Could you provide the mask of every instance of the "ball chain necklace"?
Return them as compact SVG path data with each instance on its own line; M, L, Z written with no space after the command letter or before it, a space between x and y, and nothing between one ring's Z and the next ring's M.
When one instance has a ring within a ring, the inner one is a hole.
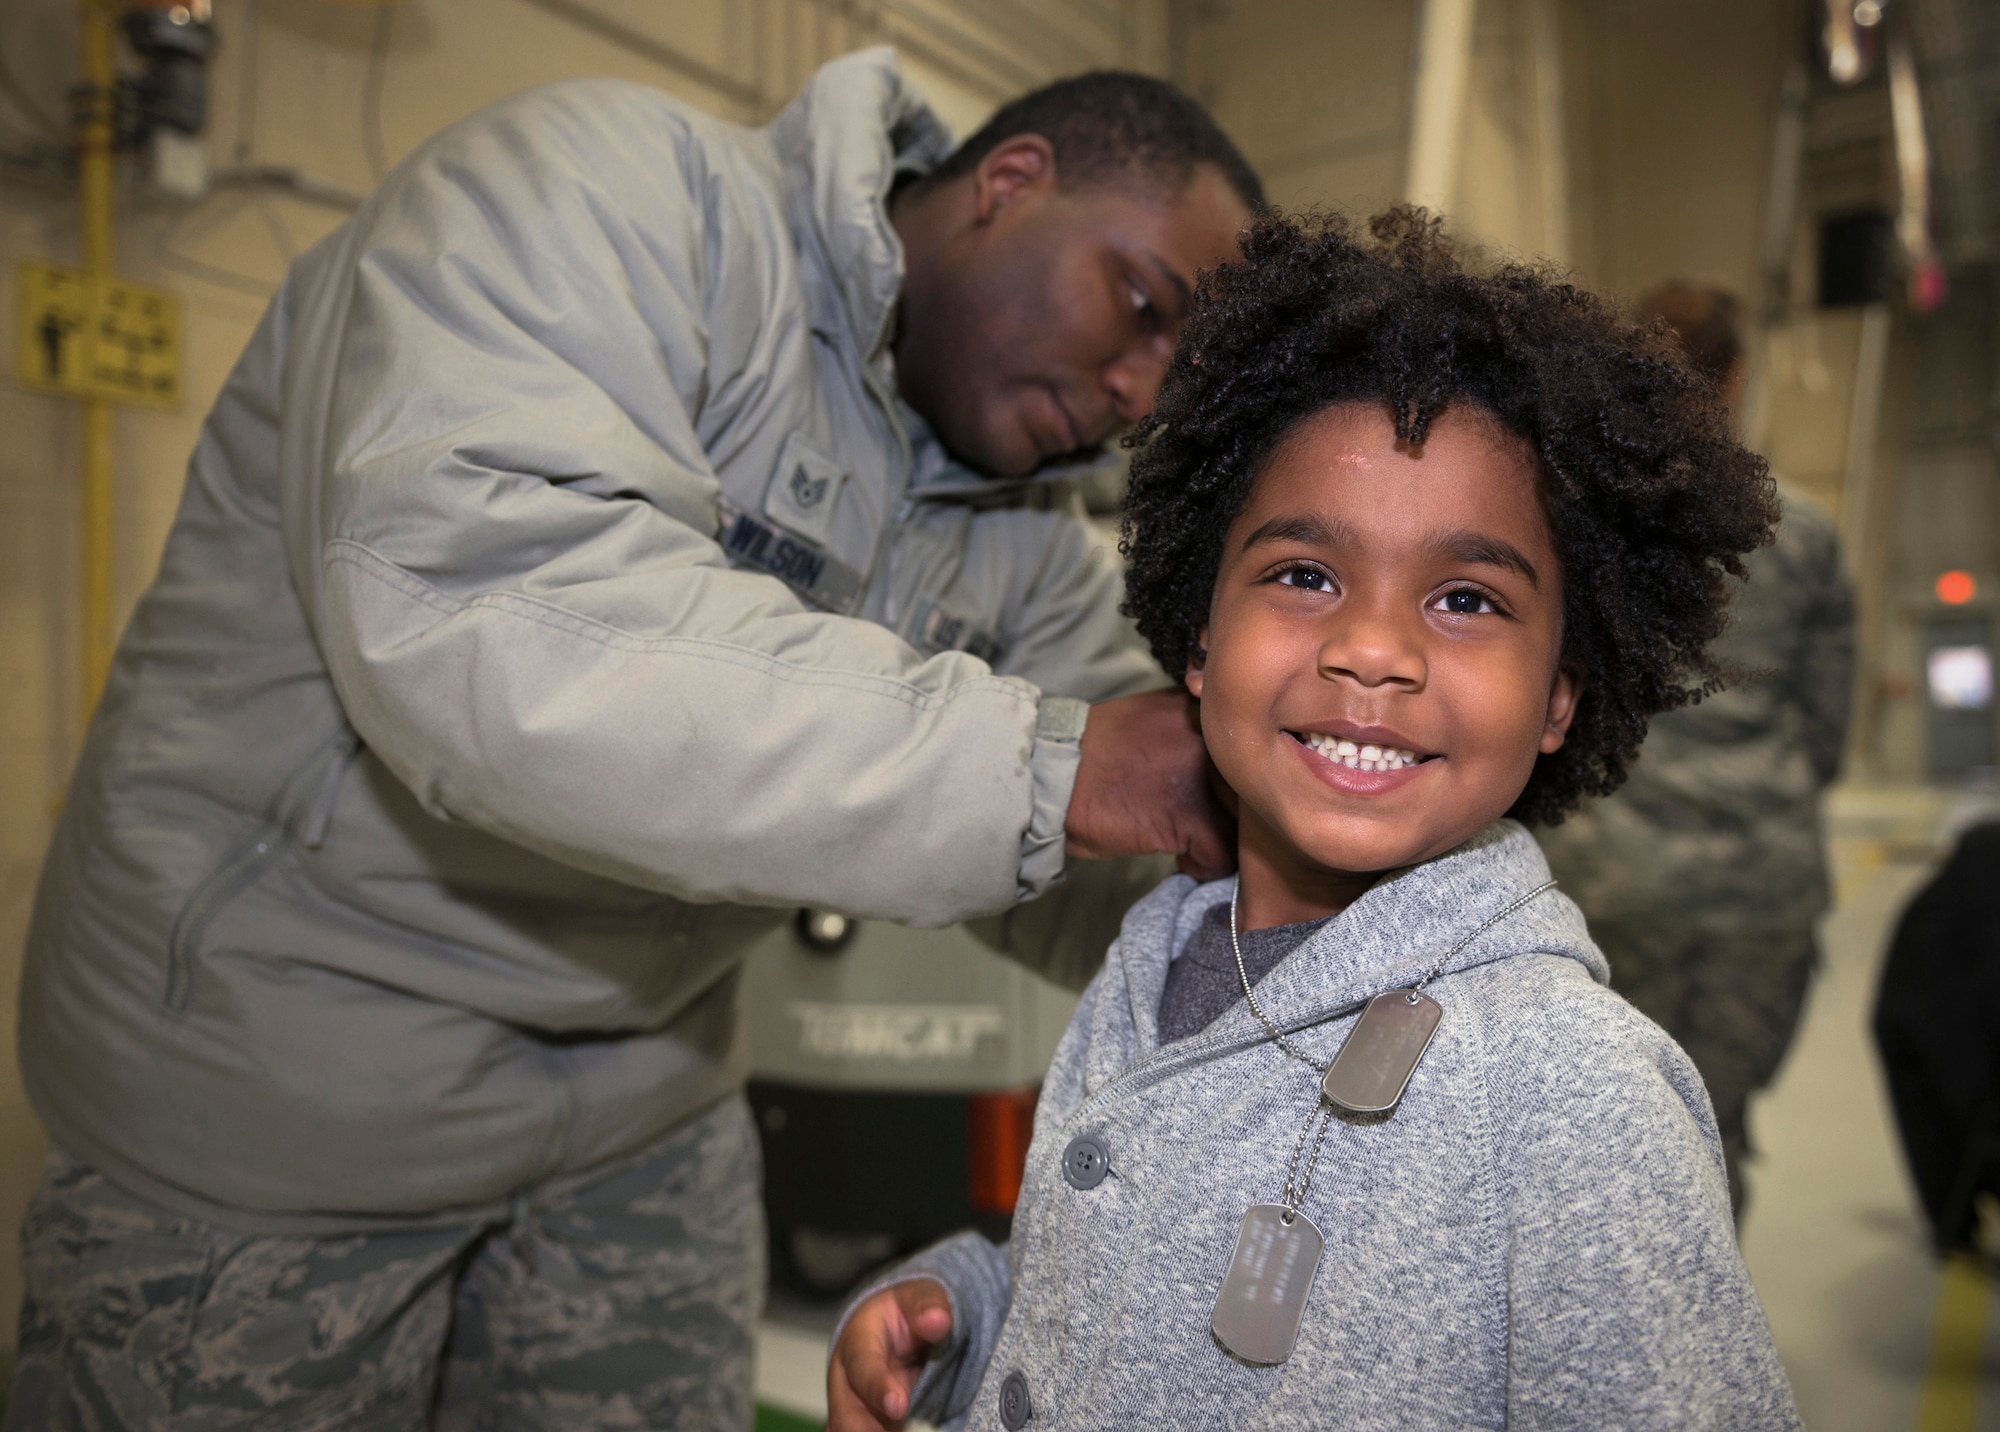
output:
M1317 1062L1292 1042L1266 1014L1253 993L1240 945L1238 913L1240 883L1230 902L1230 940L1248 1006L1284 1053L1322 1074L1320 1095L1300 1132L1279 1202L1254 1205L1245 1214L1212 1316L1212 1330L1224 1348L1248 1364L1271 1365L1285 1361L1293 1350L1324 1245L1324 1235L1301 1210L1315 1173L1328 1124L1337 1113L1385 1117L1393 1113L1442 1020L1443 1008L1423 991L1455 956L1486 931L1555 886L1553 878L1525 893L1479 925L1442 955L1414 985L1379 994L1368 1001L1352 1032L1330 1062ZM1300 1171L1308 1134L1313 1134L1311 1154Z

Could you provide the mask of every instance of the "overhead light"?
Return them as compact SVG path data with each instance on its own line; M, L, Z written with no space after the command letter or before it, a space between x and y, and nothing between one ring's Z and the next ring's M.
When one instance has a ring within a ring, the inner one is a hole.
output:
M1820 45L1829 78L1841 86L1853 85L1866 78L1873 71L1877 57L1884 12L1882 0L1823 0L1823 22L1820 29Z

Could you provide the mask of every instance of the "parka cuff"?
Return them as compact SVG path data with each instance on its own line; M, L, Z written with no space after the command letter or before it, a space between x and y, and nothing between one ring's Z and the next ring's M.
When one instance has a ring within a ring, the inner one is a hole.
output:
M1034 747L1031 758L1033 803L1030 820L1022 839L1018 898L1025 902L1038 896L1061 877L1065 864L1067 812L1080 761L1080 739L1090 711L1087 701L1045 695L1039 699Z

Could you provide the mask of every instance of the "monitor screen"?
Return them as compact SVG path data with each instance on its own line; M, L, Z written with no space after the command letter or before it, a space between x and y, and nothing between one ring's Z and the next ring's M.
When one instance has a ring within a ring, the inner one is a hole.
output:
M1984 709L1992 703L1994 682L1992 654L1984 645L1960 645L1935 647L1928 655L1928 681L1931 703L1937 707L1947 709Z

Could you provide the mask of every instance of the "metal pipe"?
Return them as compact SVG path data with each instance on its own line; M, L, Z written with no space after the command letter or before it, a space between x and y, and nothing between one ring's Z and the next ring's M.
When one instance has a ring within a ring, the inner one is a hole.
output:
M306 201L349 212L359 208L365 201L364 195L316 180L289 166L254 164L236 166L218 171L210 176L212 188L270 189L282 191Z
M1557 0L1527 0L1531 39L1533 94L1537 156L1539 163L1539 242L1542 255L1566 267L1572 262L1568 156L1565 125L1560 20L1556 8Z
M1810 94L1809 74L1804 60L1796 58L1789 63L1782 83L1773 129L1762 215L1758 265L1757 319L1752 331L1741 423L1744 440L1755 451L1763 452L1769 444L1773 412L1772 345L1782 325L1789 322L1792 298L1792 260Z
M82 719L87 722L97 703L109 671L114 641L113 621L112 496L114 460L113 408L106 398L88 391L83 399L83 436L81 460L81 530ZM79 133L79 217L82 261L94 292L110 282L115 272L114 200L116 72L115 17L108 0L83 0L84 71L88 92Z
M670 70L724 97L757 119L763 119L764 99L755 86L682 50L655 35L602 12L578 0L528 0L533 4L615 45Z
M1910 267L1909 302L1918 313L1927 313L1939 307L1945 296L1945 274L1933 242L1930 226L1931 163L1916 64L1906 29L1898 24L1888 43L1888 73L1899 187L1899 210L1895 228Z

